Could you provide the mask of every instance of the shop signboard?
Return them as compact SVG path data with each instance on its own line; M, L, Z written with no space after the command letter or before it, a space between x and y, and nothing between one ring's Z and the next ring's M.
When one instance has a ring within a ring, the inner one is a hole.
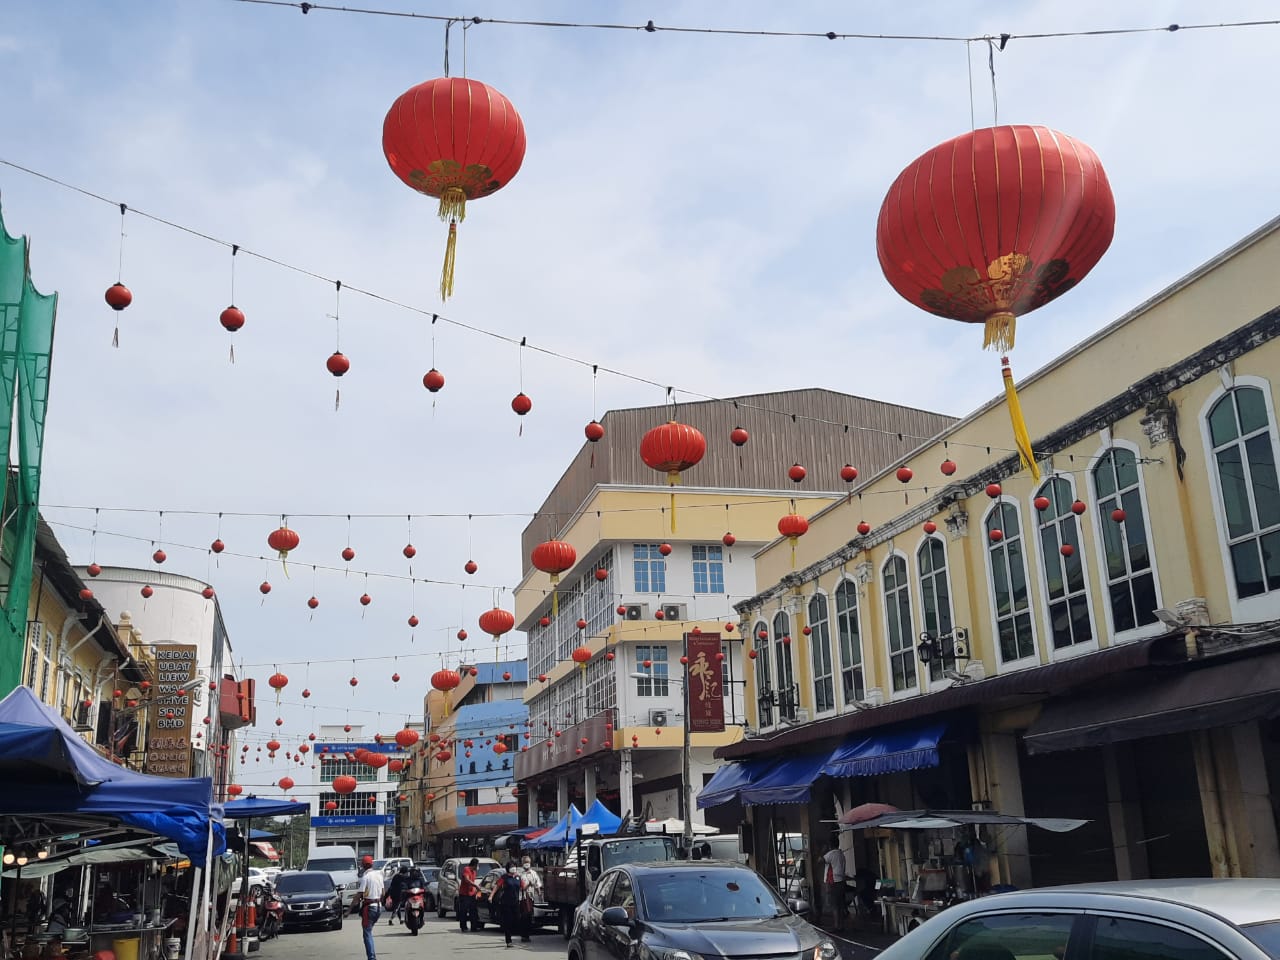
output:
M195 694L189 685L196 679L198 670L197 647L192 644L163 644L154 648L157 677L147 711L147 741L145 772L155 775L186 778L191 776L192 758L191 739Z
M691 732L724 732L723 673L721 655L721 637L719 633L700 633L685 633L687 668L689 728Z
M324 816L311 816L311 826L316 827L382 826L392 826L396 823L394 814L379 815Z

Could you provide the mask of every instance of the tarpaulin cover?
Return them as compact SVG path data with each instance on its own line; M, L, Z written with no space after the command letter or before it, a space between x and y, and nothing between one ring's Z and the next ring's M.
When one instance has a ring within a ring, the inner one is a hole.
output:
M568 812L555 824L542 833L524 842L522 846L528 849L551 848L558 846L563 846L572 841L577 826L582 822L583 814L579 812L575 806L571 804Z
M832 752L820 771L824 774L834 777L863 777L939 766L938 744L946 730L946 722L935 722L902 730L881 732L868 736L847 741Z
M211 803L212 785L210 778L168 778L142 774L116 765L102 757L51 708L40 702L28 687L18 686L0 702L0 776L23 784L23 789L0 791L0 814L33 816L72 813L109 816L177 842L183 854L202 866L211 822L214 830L214 855L219 855L225 850L225 832Z
M252 797L244 797L229 802L223 806L223 818L230 820L243 820L256 818L299 815L311 812L308 803L289 800Z
M773 762L769 760L746 760L728 763L718 768L696 797L696 806L701 810L740 799L741 791L748 786Z
M750 760L727 764L720 768L697 796L696 805L701 809L736 800L745 805L759 805L809 802L811 784L821 775L821 768L828 759L828 754L815 754L768 760Z

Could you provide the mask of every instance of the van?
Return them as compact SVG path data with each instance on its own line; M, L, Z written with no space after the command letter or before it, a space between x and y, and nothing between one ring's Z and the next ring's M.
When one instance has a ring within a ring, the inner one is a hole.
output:
M344 901L353 899L359 883L358 861L355 848L339 844L312 848L309 853L306 867L306 871L324 871L330 874L336 887L342 892Z

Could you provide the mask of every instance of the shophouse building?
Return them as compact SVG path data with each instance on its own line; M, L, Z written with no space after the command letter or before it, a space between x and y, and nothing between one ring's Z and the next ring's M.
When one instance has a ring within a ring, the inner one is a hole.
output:
M992 401L880 469L864 470L854 497L815 510L793 561L791 544L776 539L756 555L757 590L734 605L755 656L745 662L747 722L755 734L715 751L728 764L698 798L707 811L745 806L756 867L776 876L780 835L804 837L811 849L831 836L836 818L864 802L888 803L903 809L982 810L1027 817L1077 818L1088 822L1067 834L1016 825L985 834L995 853L987 881L1029 886L1071 881L1190 876L1280 876L1276 815L1280 767L1280 495L1277 484L1280 366L1280 224L1276 220L1088 338L1018 385L1041 474L1037 480L1015 455L1003 398ZM931 850L912 831L842 832L850 862L907 889ZM776 709L771 696L780 675L797 677L803 723ZM1035 336L1032 316L1020 335Z
M812 513L842 497L841 466L855 461L874 471L895 457L901 435L930 437L953 421L941 415L816 389L696 403L611 411L602 418L604 438L584 444L522 534L523 577L516 591L516 627L528 634L529 684L524 694L531 724L515 763L525 827L553 823L573 805L583 811L599 798L618 815L659 819L684 816L683 773L684 698L680 662L687 633L720 640L715 663L723 725L717 730L690 731L690 783L698 790L719 764L712 751L740 740L749 721L743 640L733 625L733 604L757 591L751 554L777 536L778 517L789 512ZM674 486L643 463L638 452L643 434L671 418L698 428L707 439L707 455ZM578 560L554 583L530 563L534 547L550 538L569 542ZM707 818L722 829L736 829L735 813L721 808ZM874 428L844 432L837 442L820 442L833 424ZM795 463L805 467L805 477L795 483L787 473ZM779 690L780 701L795 708L796 691ZM730 438L739 427L748 435L740 446Z

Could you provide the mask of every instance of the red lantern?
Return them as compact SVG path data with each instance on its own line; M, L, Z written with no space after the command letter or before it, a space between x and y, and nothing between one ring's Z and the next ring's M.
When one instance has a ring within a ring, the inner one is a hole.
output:
M609 574L607 569L600 568L595 571L595 579L599 582L603 582L608 579Z
M140 590L140 595L145 599L149 599L154 593L153 588L149 585L144 585Z
M877 253L887 280L903 297L925 311L964 322L985 324L985 345L1005 353L1014 346L1015 318L1042 306L1076 285L1101 258L1112 240L1116 205L1099 159L1086 144L1042 126L1003 126L976 130L935 147L908 166L889 188L877 223ZM1001 364L1014 434L1023 463L1038 480L1038 471L1006 358Z
M349 371L351 365L349 359L340 352L336 351L326 359L326 369L335 377L341 377Z
M311 748L308 744L304 743L298 747L298 752L304 755L309 752Z
M267 541L269 546L278 553L278 557L282 562L287 559L288 553L299 545L300 539L298 533L283 525L268 535Z
M503 680L507 682L511 680L512 676L509 671L504 671L502 675Z
M937 530L937 526L935 522L931 521L926 521L923 526L924 533L928 535L933 535Z
M213 541L210 546L210 550L215 554L219 554L225 550L225 544L220 538Z
M419 624L420 620L416 616L411 614L407 619L407 624L412 628L416 628Z
M706 451L706 441L702 433L691 426L673 420L648 431L641 440L640 453L642 460L652 469L666 473L669 485L674 486L679 483L681 473L699 463ZM672 533L676 528L676 498L673 490L670 497Z
M398 673L393 673L391 678L394 683L398 683L401 679Z
M789 539L791 546L791 553L792 567L795 568L795 558L796 548L799 538L808 532L809 526L807 519L800 514L788 514L779 519L777 526L779 533Z
M233 797L240 796L244 790L241 785L232 783L227 786L227 794Z
M280 693L289 683L287 676L280 672L276 672L268 678L268 684L275 692L277 705L279 703Z
M665 620L665 613L663 609L659 609L654 612L654 617L658 620Z
M735 628L734 624L730 622L726 622L723 626L724 631L728 633L733 633Z
M1063 544L1060 548L1060 552L1063 557L1071 557L1074 553L1074 547L1070 544Z
M345 724L343 729L345 733L350 733L352 729L350 724Z
M1033 500L1033 504L1038 511L1042 512L1050 508L1051 503L1048 497L1042 496L1038 496Z
M612 662L615 658L615 654L611 651L605 654L605 657L608 662Z
M79 590L79 599L83 602L87 602L93 599L94 595L92 590L86 587Z
M515 618L511 612L496 607L480 615L478 623L482 630L493 636L496 642L500 641L501 636L513 629L515 624Z
M95 578L101 574L102 570L101 566L95 562L91 562L86 569L86 573L92 578Z
M368 606L371 602L371 597L368 593L363 593L359 599L359 603L363 606Z
M605 430L602 424L594 419L588 423L584 429L585 435L588 442L595 443L601 440L605 435Z
M353 548L348 545L341 552L341 556L343 560L349 562L355 558L356 554Z
M1003 541L1004 535L1001 529L992 529L988 535L991 542L996 543Z
M325 810L329 812L336 811L338 807L337 802L331 800L325 803Z
M621 617L625 617L627 613L627 606L620 604L616 609L616 614Z
M105 302L114 310L118 312L128 307L132 301L131 291L118 281L107 289L104 296Z
M278 782L279 787L284 791L288 791L294 788L295 782L291 777L287 776L281 778Z
M451 759L452 755L451 751L446 749L437 751L436 758L439 762L443 763L448 761Z
M461 642L465 642L468 636L467 632L464 628L460 628L456 634L456 638Z
M689 661L687 656L682 655L679 659L679 662L683 665L687 665Z
M319 602L317 597L313 596L308 599L307 604L308 607L313 610L319 607Z
M464 570L468 575L472 575L476 573L478 569L478 565L472 560L468 560L464 565Z
M433 393L439 392L445 384L445 379L442 373L433 367L423 376L423 385L429 391Z
M576 622L577 629L582 630L586 629L587 625L587 620L579 618Z
M580 668L585 670L586 664L592 659L592 651L584 646L580 646L572 651L571 658Z
M449 693L461 684L461 676L457 671L446 669L440 669L433 674L430 681L432 687L444 694L446 715L449 710Z
M847 483L851 483L856 480L859 474L857 468L847 463L840 468L840 478Z
M804 480L807 474L806 470L800 463L794 463L788 470L788 476L793 482L798 484Z
M357 789L358 781L354 776L344 775L333 778L331 785L334 792L343 795L348 795L352 793Z
M540 571L548 574L553 590L553 615L558 614L558 593L555 589L561 574L570 569L576 562L576 551L572 545L564 541L552 539L538 544L530 554L531 564Z
M910 468L903 466L896 471L896 476L899 481L904 484L910 482L913 477L913 472Z
M1078 516L1084 514L1087 508L1086 504L1078 499L1072 503L1071 508L1072 513Z
M511 409L519 416L524 416L530 412L532 408L532 402L530 397L521 391L511 400Z
M949 458L944 460L940 466L941 473L946 476L951 476L955 474L957 470L957 463Z
M551 621L550 617L546 616L542 616L539 620L539 627L545 628L550 626Z
M738 447L744 446L748 441L750 436L747 430L738 425L730 432L730 439L733 444Z
M673 551L671 544L663 542L659 545L658 550L661 556L666 557L670 555Z
M273 739L267 742L267 747L268 751L273 753L277 751L281 748L281 743L278 741Z
M264 595L269 594L272 588L271 584L267 581L263 581L259 587L260 592Z
M1124 510L1120 508L1116 508L1111 513L1111 519L1117 523L1123 523L1126 519L1126 514Z
M420 738L418 732L412 729L407 727L397 732L395 736L395 740L398 745L407 749L417 743Z
M153 554L153 561L157 564L163 564L167 558L167 555L163 549L157 549Z
M499 755L504 754L508 749L506 745L500 741L493 745L493 752Z
M1002 494L1002 489L1000 484L992 482L986 485L985 491L987 496L992 499L998 499Z
M243 312L233 304L223 310L219 317L220 324L229 332L234 333L243 327L245 322L245 316Z
M416 548L410 543L405 546L402 551L403 555L408 559L413 559L416 555Z
M730 532L726 532L721 539L725 547L732 547L736 542L736 537Z
M871 532L871 525L865 521L860 521L856 526L857 533L860 535L865 536Z
M442 299L447 299L453 291L457 223L465 219L466 201L485 197L504 187L520 169L525 151L525 132L521 118L508 99L492 87L478 81L461 78L438 78L416 85L397 98L384 121L382 143L385 156L394 174L410 188L439 200L438 215L450 225L440 288Z
M207 600L213 598L215 594L214 589L210 586L206 586L201 591L203 598Z

